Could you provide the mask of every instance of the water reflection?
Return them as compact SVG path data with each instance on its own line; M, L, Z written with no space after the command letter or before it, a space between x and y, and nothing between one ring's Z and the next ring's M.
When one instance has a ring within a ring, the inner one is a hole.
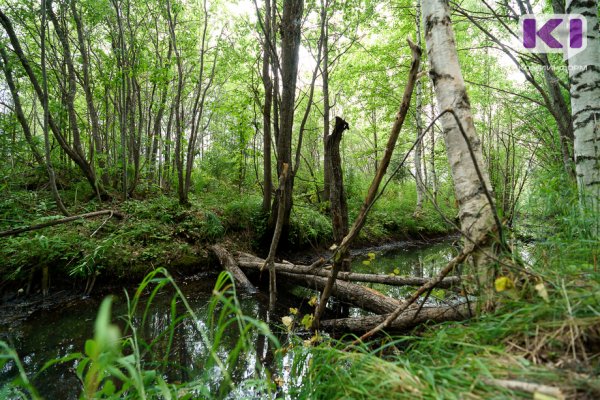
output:
M198 320L187 319L180 323L174 323L171 300L175 292L165 288L155 297L145 321L141 312L133 318L143 340L141 350L145 355L146 369L155 369L169 382L187 382L207 374L208 349L199 334L199 330L211 331L211 326L218 317L218 310L210 314L209 301L217 278L217 274L204 276L179 284ZM47 360L63 357L75 352L83 352L86 339L93 337L93 325L103 295L72 302L57 310L37 312L15 330L2 334L17 351L30 377L40 371ZM291 383L301 382L302 376L290 377L290 370L296 375L307 368L306 364L294 367L295 357L290 353L275 358L273 343L254 330L249 339L253 348L234 365L232 380L238 384L229 398L245 397L258 398L264 389L257 388L255 379L265 376L265 367L280 378L286 393ZM357 272L432 277L458 252L448 241L425 247L401 248L385 253L375 251L375 256L355 257L351 270ZM75 374L76 363L72 361L56 365L33 379L34 387L43 388L43 396L48 399L77 399L81 390L81 384ZM305 289L296 289L297 297L286 291L281 291L279 310L274 313L268 312L268 298L261 294L239 296L241 312L247 316L269 323L272 328L281 324L281 317L287 314L290 307L303 307L301 297L306 298L315 293ZM239 334L234 324L227 330L215 351L225 361L237 342ZM123 294L115 293L113 305L113 320L125 332L126 320L115 316L127 315L127 301ZM400 299L410 292L412 288L394 287L378 284L368 284L373 288ZM0 369L0 385L16 376L15 366L11 362ZM213 377L203 391L219 392L219 369L213 368L210 373ZM273 329L281 343L287 342L287 333ZM179 300L175 305L176 315L182 315L186 310ZM363 314L361 310L351 309L351 315ZM306 360L311 357L308 353L299 358ZM173 335L165 334L174 325ZM142 303L139 308L142 312L145 307Z
M444 266L455 256L459 253L460 248L453 245L452 241L445 241L436 244L418 247L411 246L399 248L391 251L375 252L370 255L366 254L363 256L354 258L352 264L352 272L406 276L413 276L425 278L435 277ZM413 292L415 288L371 283L361 283L390 296L398 299L402 299ZM352 315L356 316L366 314L361 310L352 310Z

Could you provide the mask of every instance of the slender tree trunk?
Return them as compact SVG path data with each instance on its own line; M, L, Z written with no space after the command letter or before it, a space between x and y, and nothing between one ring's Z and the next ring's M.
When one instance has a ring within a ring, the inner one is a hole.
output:
M567 2L567 14L577 13L583 15L587 20L587 48L569 59L569 71L572 115L575 137L574 146L577 180L580 193L581 203L598 215L600 211L600 43L599 24L597 15L599 5L597 0L573 0ZM597 218L593 228L596 235L600 233L600 223Z
M430 163L431 185L433 201L437 203L438 185L438 181L436 169L435 154L435 148L436 144L435 131L436 126L437 125L433 124L430 130L430 154L429 161ZM435 118L435 109L433 88L434 87L430 86L430 102L431 100L430 108L431 118Z
M290 169L290 173L286 174L284 185L279 187L278 191L285 191L283 195L277 195L273 204L269 226L271 231L274 231L277 219L278 207L283 207L283 217L281 239L286 240L289 227L289 221L292 205L293 173L291 173L291 161L292 152L291 145L292 141L295 105L295 96L298 71L298 62L302 17L304 4L304 0L289 0L284 3L282 19L282 35L281 78L282 88L279 136L277 142L277 168L279 176L282 176L283 165L287 164ZM279 204L281 199L285 200L285 204Z
M329 5L327 0L322 0L321 9L323 22L322 27L322 35L323 39L322 44L323 57L322 68L323 111L323 124L324 128L323 135L324 157L324 188L323 199L330 199L331 175L331 170L326 166L330 165L329 155L326 150L327 144L326 144L328 135L329 137L330 121L330 110L331 110L329 94L329 47L327 9Z
M272 177L271 144L271 116L273 93L273 84L271 79L270 70L271 61L270 58L271 49L270 48L273 44L271 37L271 0L265 0L265 11L264 34L262 76L262 79L265 93L265 97L263 111L263 194L262 209L264 213L268 213L271 205L273 188Z
M430 69L429 73L434 85L440 111L445 114L441 117L447 153L454 185L455 194L458 204L462 233L466 236L465 251L470 251L475 243L480 241L494 229L495 212L493 196L487 197L491 190L488 174L484 167L481 143L475 130L471 108L459 64L448 4L445 0L431 0L423 3L423 16ZM491 245L473 251L472 256L475 267L487 272L490 262L487 253L493 253ZM491 282L492 274L484 274L486 289Z
M62 46L64 61L66 65L68 86L65 90L65 97L70 129L73 136L73 144L74 150L83 162L82 166L90 184L100 200L107 194L99 182L97 182L93 165L87 161L83 150L75 106L75 98L77 90L76 74L71 53L71 50L67 34L62 28L52 8L52 0L47 0L45 10L47 13Z
M82 21L79 13L77 10L75 0L71 0L70 5L75 23L80 50L83 75L83 85L89 117L91 124L91 132L95 149L98 159L98 165L102 171L101 176L101 181L103 186L109 186L109 178L106 169L106 147L102 140L98 116L94 101L89 73L89 52L86 44Z
M414 152L415 178L417 198L414 214L418 215L421 213L425 196L425 189L423 181L422 164L423 144L423 140L418 140ZM416 138L420 138L423 130L422 115L422 82L419 78L416 83L416 104L415 108L416 128ZM416 15L417 45L420 49L422 47L421 40L421 9L420 0L417 0Z
M184 131L184 113L182 105L183 79L183 65L181 55L177 45L177 41L175 33L176 20L177 14L172 12L171 2L167 0L167 11L169 30L177 67L177 85L174 103L175 115L175 145L174 154L177 173L179 202L182 204L188 204L188 199L185 187L182 150Z
M57 188L55 174L51 160L51 153L48 128L49 113L48 94L47 72L46 69L46 35L47 29L46 8L44 4L47 0L42 0L42 12L41 35L41 64L42 74L43 100L42 104L43 108L43 129L45 148L46 167L48 172L49 182L53 196L58 208L63 215L69 216L69 213L63 203ZM47 271L44 269L45 275L47 275ZM47 292L47 286L44 291ZM47 282L46 278L43 282Z
M18 91L14 80L9 58L3 45L0 43L0 68L2 68L10 92L12 97L16 116L21 126L26 140L29 145L35 160L41 166L45 166L46 162L39 151L35 142L28 122L22 107L22 105Z

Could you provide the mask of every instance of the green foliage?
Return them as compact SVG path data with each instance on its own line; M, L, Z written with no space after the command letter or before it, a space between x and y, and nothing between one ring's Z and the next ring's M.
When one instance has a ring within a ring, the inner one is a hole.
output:
M364 242L371 243L392 238L414 237L420 235L437 235L453 231L453 226L446 221L453 220L456 213L453 203L451 189L446 187L442 188L438 206L443 215L436 210L429 201L425 202L423 212L419 215L414 215L416 200L416 190L414 182L407 182L403 183L391 183L383 194L377 201L368 215L366 224L359 237ZM349 200L350 222L356 218L364 197L363 191L366 192L366 186L360 190L355 189L356 195Z
M235 199L224 206L223 217L227 229L235 232L247 230L253 230L257 231L264 230L265 219L261 209L262 203L261 197L257 196L245 196L238 199Z
M257 362L254 366L253 377L248 375L248 369L240 360L246 360L253 351L253 335L263 335L276 350L280 345L266 323L244 315L241 311L231 276L225 271L219 276L211 298L209 315L213 317L208 327L200 320L173 279L165 269L157 269L146 277L128 301L128 312L125 317L126 327L123 333L111 321L111 297L105 298L99 309L94 328L94 337L86 341L83 353L71 353L61 358L48 361L37 374L62 363L74 364L75 373L83 385L83 398L130 399L158 399L227 398L233 393L245 393L244 385L233 387L233 376L242 371L247 378L246 383L256 392L271 396L274 388ZM171 348L176 330L182 327L195 331L202 346L206 350L196 364L204 366L200 376L188 382L168 382L165 373L184 366L178 365ZM5 342L0 342L0 369L8 362L14 363L19 371L17 378L0 389L0 394L13 395L41 399L35 387L30 381L18 356ZM148 314L157 293L169 289L174 291L168 325L158 337L147 338L142 335L145 325L151 323ZM225 336L231 337L232 330L236 333L232 348L226 343Z
M302 247L311 244L315 245L319 243L323 243L329 241L332 236L332 227L330 218L317 211L310 206L296 205L292 211L290 222L289 242L297 246Z

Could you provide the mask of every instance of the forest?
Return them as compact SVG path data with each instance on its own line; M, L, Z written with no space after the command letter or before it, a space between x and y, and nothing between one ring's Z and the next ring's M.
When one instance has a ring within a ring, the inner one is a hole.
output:
M0 0L0 398L5 399L599 399L600 395L600 41L599 0Z

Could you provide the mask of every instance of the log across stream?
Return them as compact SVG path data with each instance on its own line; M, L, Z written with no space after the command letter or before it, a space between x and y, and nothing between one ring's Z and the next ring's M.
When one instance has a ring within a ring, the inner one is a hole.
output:
M93 327L100 302L107 292L83 298L79 296L54 309L45 309L35 312L18 325L0 328L0 338L12 344L17 351L27 371L37 372L47 360L84 350L85 340L93 336ZM393 252L383 254L374 249L354 258L352 270L364 274L375 274L409 276L427 278L436 274L458 250L448 241L422 247L398 245ZM300 308L302 313L310 310L297 293L281 292L278 298L278 307L274 315L268 311L268 298L259 286L256 294L240 291L239 299L243 313L247 316L271 322L271 329L283 344L288 333L278 327L282 327L281 318L289 314L289 308ZM70 398L77 399L76 390L65 390L65 388L79 388L80 384L72 371L73 365L66 363L55 367L36 378L37 385L44 388L46 398L68 398L65 393L73 393ZM216 273L207 273L179 282L179 286L200 319L210 319L208 303L217 277ZM199 344L201 340L193 334L193 329L180 329L174 338L174 350L180 357L179 362L190 370L192 375L170 377L176 379L193 378L194 366L206 350ZM172 291L165 290L158 294L150 310L149 323L143 334L148 337L156 337L168 326L172 295ZM380 318L357 307L350 310L350 318L333 321L323 321L322 328L327 331L363 333L368 324L379 322ZM418 319L400 321L393 328L405 329L421 322L425 319L439 320L451 317L450 314L432 315L444 302L432 300L419 314ZM348 282L363 284L395 299L402 299L413 290L414 286L393 286L376 283ZM126 300L122 289L116 289L111 293L114 297L113 322L123 323L118 317L126 312ZM8 364L0 372L0 386L15 375L15 370ZM251 337L256 347L266 354L264 338L258 335ZM386 311L397 302L381 301L380 311ZM223 352L232 350L234 341L232 337L230 349L224 341ZM450 289L440 289L434 294L438 296L445 290L447 296L452 293ZM249 366L257 360L247 360ZM133 287L127 290L130 294L134 291ZM374 258L368 256L370 252L374 253ZM272 362L267 359L262 363Z
M321 328L327 330L336 330L349 333L356 333L373 329L385 320L387 316L402 307L405 300L400 297L390 295L359 283L372 283L396 287L425 287L431 278L423 276L422 259L413 267L416 276L401 276L397 267L390 273L340 272L331 294L340 302L375 315L358 316L324 321ZM422 301L411 305L404 313L388 326L388 330L400 330L410 328L420 323L431 321L436 322L464 319L472 315L473 310L466 299L458 298L442 304L427 303L428 296ZM328 279L331 275L330 267L324 258L320 258L310 265L294 264L284 260L274 265L278 277L278 281L300 286L320 292L325 288ZM245 272L263 273L266 265L265 260L251 254L238 252L233 255L221 246L215 245L213 250L219 258L224 269L230 272L240 287L255 292L255 287L249 281ZM434 286L439 289L456 289L461 285L460 276L448 276ZM363 266L371 266L376 262L377 254L367 252L367 259L362 261Z

